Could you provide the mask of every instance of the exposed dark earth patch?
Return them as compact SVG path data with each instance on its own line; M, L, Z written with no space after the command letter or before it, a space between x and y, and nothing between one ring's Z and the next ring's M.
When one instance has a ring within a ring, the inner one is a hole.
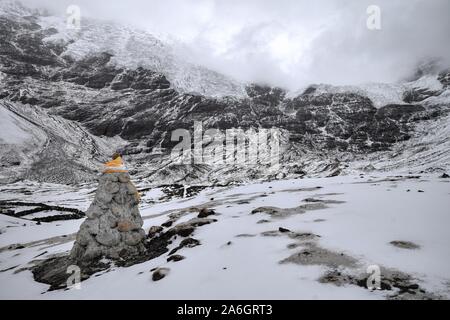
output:
M307 192L321 189L324 187L318 186L314 187L301 188L289 189L281 190L278 192Z
M259 207L251 211L251 214L261 213L265 213L275 218L283 218L298 214L303 214L308 211L317 210L328 208L323 202L316 202L314 203L309 203L292 208L282 208L270 206L263 207Z
M161 188L165 195L165 196L159 199L162 201L169 201L175 198L190 198L197 195L199 193L203 190L210 187L211 186L187 186L179 184L173 184L169 185L160 185L159 187Z
M277 230L265 232L265 235L274 236L288 235L289 237L300 241L287 244L287 248L291 250L301 247L303 249L278 262L281 264L291 263L303 265L320 265L329 268L318 280L321 283L330 283L339 286L350 285L354 285L367 288L368 273L357 274L353 271L362 266L357 259L342 252L335 252L318 246L315 240L320 236L309 233L296 233L283 228L283 231ZM438 299L443 298L438 295L428 292L422 288L413 277L403 272L391 269L380 267L381 275L380 286L382 290L390 291L387 299Z
M68 277L67 268L71 265L76 265L80 268L82 281L87 279L95 273L102 271L107 272L111 269L111 261L99 258L85 264L71 259L69 255L63 255L43 260L37 260L32 267L26 268L31 270L36 281L48 284L50 285L49 291L65 288ZM194 218L190 220L176 225L165 232L158 226L154 226L148 236L144 243L145 249L145 253L137 256L127 257L122 257L118 260L114 262L117 267L126 267L151 260L164 254L169 251L169 246L177 236L189 236L196 228L206 224L215 222L218 220L205 218ZM170 261L179 261L181 256L174 253L183 248L191 248L200 245L200 241L190 237L182 240L179 245L171 250L168 254ZM167 274L160 273L155 276L159 280Z
M284 228L280 228L277 230L271 230L262 232L261 235L265 237L275 237L286 236L292 239L300 241L307 241L314 240L321 237L319 235L308 232L294 232Z
M243 238L254 237L257 235L251 234L247 234L243 233L245 234L239 234L234 237L238 237L236 238Z
M189 248L195 247L199 245L200 245L200 241L196 239L192 238L185 238L187 239L183 239L179 245L180 246L178 246L170 251L169 255L173 255L175 253L179 250L186 247Z
M419 285L417 280L405 273L396 270L380 267L380 289L377 290L390 291L386 298L396 300L416 300L443 299L438 295L428 292ZM350 274L344 271L334 269L328 271L319 278L319 282L333 284L337 286L354 285L359 286L364 288L368 288L367 281L368 283L369 274L363 273L356 275Z
M287 245L287 248L290 249L294 249L298 247L303 246L303 244L298 242L294 243L291 243Z
M67 243L72 241L75 240L76 233L73 234L57 236L41 240L38 240L26 243L21 243L9 245L4 247L0 248L0 253L6 251L10 251L28 247L46 246L41 249L44 249L55 246Z
M1 273L12 270L18 267L20 265L15 265L17 266L13 266L5 269L0 270L0 274Z
M177 262L182 260L186 258L185 257L181 255L177 254L173 254L175 255L171 255L167 258L167 262L174 261L172 262Z
M281 264L290 263L305 265L322 265L327 266L332 268L343 267L350 267L352 268L357 266L357 260L343 253L339 253L327 250L318 246L314 244L310 243L306 248L280 261Z
M421 176L417 175L401 176L400 174L399 176L389 177L381 179L373 180L374 179L369 179L365 181L352 182L354 183L352 184L362 184L371 183L390 182L406 181L411 179L415 180L420 179Z
M40 222L48 222L64 220L79 219L85 217L85 213L79 209L66 207L49 205L42 203L19 202L17 201L4 201L0 201L0 214L4 214L12 217L35 221ZM37 213L47 212L47 211L51 212L54 211L65 212L69 212L69 214L47 215L49 216L31 218L30 220L25 217L32 214ZM13 209L19 207L33 207L27 210L16 211Z
M408 241L394 240L395 241L391 241L390 244L396 247L404 249L419 249L420 247L420 246L412 242Z
M206 208L202 208L199 212L198 216L196 217L201 218L205 218L211 215L215 215L217 213L212 209Z
M311 203L317 203L334 204L340 204L345 203L345 201L337 200L333 200L319 199L310 197L303 200L304 202Z

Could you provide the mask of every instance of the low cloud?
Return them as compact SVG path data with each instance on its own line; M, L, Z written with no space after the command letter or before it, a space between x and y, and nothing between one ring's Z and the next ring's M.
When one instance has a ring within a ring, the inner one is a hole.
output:
M23 0L28 5L45 7L57 14L63 14L68 4L78 4L85 15L134 25L156 34L162 34L174 40L176 51L187 59L242 81L260 82L295 90L312 83L355 84L366 82L395 82L411 75L419 63L432 58L440 59L443 65L450 66L450 41L448 41L450 0L404 0L392 1L340 0L318 1L286 0L168 0L164 1L132 0L127 1L85 0L58 1L42 0ZM369 5L377 5L381 11L381 30L369 30L366 25L368 15L366 11Z

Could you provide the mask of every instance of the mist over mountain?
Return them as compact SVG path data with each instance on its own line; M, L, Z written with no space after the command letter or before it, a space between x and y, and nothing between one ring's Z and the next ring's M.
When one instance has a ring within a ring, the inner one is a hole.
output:
M23 2L34 7L44 7L54 14L63 15L68 5L79 5L82 10L82 16L129 24L167 38L184 59L229 76L241 82L254 82L283 87L294 91L313 83L325 83L337 85L359 84L369 82L395 82L410 77L415 67L430 59L439 59L443 65L448 66L450 45L448 39L450 3L446 0L426 1L379 1L375 3L380 9L380 30L369 30L366 25L369 15L367 8L374 3L368 0L358 1L325 1L321 2L284 0L280 1L211 1L171 0L162 2L134 0L113 4L108 1L67 1L32 0Z

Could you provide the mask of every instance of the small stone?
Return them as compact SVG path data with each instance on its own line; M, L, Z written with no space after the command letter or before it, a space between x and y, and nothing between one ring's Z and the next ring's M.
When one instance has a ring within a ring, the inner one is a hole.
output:
M87 229L84 229L79 231L76 237L76 240L79 244L83 246L87 246L91 241L92 243L92 236L88 231Z
M278 230L283 233L290 232L290 230L285 228L279 227L279 229Z
M120 217L123 211L124 211L122 206L119 205L115 203L111 203L110 207L109 208L113 214L117 217Z
M419 249L420 247L420 246L412 242L408 241L394 240L395 241L391 241L390 244L396 247L404 249Z
M169 256L167 259L168 262L173 261L175 262L180 261L184 259L185 259L185 257L181 255L177 254L176 254Z
M92 219L100 216L104 213L102 208L97 205L94 203L92 204L91 204L86 212L86 215L87 217Z
M101 216L100 216L97 221L98 221L98 225L99 229L104 230L106 230L110 228L115 228L117 225L117 218L111 214L106 214Z
M153 272L152 276L152 280L154 281L158 281L162 279L169 274L170 270L169 268L158 268Z
M118 182L118 177L114 174L103 174L100 179L100 183L101 183L103 179L105 181Z
M161 224L163 227L170 227L173 223L173 221L171 220L169 220Z
M99 233L100 232L99 225L99 220L95 219L86 219L82 224L80 227L80 231L83 231L81 230L86 229L91 235L95 235Z
M187 227L179 228L176 233L177 234L183 237L186 237L192 234L195 228L191 226L185 226Z
M108 181L110 182L106 182L104 186L104 190L109 193L114 194L118 192L119 192L119 184L114 182Z
M128 220L122 220L118 222L117 227L120 232L127 232L132 230L134 226L132 222Z
M104 232L102 232L95 237L95 238L99 243L109 247L117 245L120 241L120 235L116 230L112 229L109 230Z
M19 244L15 244L11 245L7 248L10 250L22 249L25 248L23 245Z
M145 236L146 235L138 231L132 231L134 232L130 232L122 233L121 237L125 244L132 246L134 246L141 242Z
M148 238L152 238L158 233L162 231L163 231L163 227L159 226L152 226L149 228L148 235L147 233Z
M423 193L424 191L419 189L418 191L419 193Z
M120 192L114 195L114 200L117 204L122 205L124 205L129 197L127 193Z
M130 176L128 174L124 173L120 173L118 176L118 178L119 182L124 183L126 183L130 181Z
M450 176L448 174L444 173L439 177L442 178L450 178Z
M215 213L215 211L211 209L206 208L202 208L199 213L198 216L198 218L205 218L210 215L214 215Z
M131 183L127 183L127 193L130 195L134 195L138 192L135 186L130 182Z
M96 201L101 204L107 204L111 202L113 197L113 195L109 193L105 192L105 190L99 190L96 195L96 197L94 201Z
M200 243L197 239L191 238L187 238L183 240L182 240L180 244L181 247L186 247L191 248L199 245Z

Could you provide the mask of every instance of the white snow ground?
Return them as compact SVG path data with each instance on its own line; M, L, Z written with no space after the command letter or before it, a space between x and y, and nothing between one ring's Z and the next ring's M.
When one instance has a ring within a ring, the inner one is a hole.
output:
M83 220L60 221L38 225L34 222L0 215L0 299L47 299L304 299L385 299L388 291L372 291L353 285L338 286L318 282L318 278L328 269L324 266L314 265L282 264L278 262L302 248L288 249L286 245L297 242L281 233L277 236L262 236L262 232L284 228L297 232L310 232L321 236L316 241L318 246L354 257L358 260L357 272L365 273L367 266L375 264L408 273L425 289L448 299L450 295L450 234L447 229L450 224L450 180L433 175L404 178L379 175L351 176L256 183L224 188L205 189L193 198L160 201L161 190L147 191L140 206L146 231L151 225L159 225L167 220L170 213L185 212L178 222L186 220L197 215L188 208L204 206L215 209L217 222L197 228L192 236L200 241L202 245L192 248L184 248L177 252L187 258L178 262L166 262L167 254L150 261L127 268L113 268L82 282L80 290L75 289L46 292L48 286L34 281L31 272L19 270L40 254L39 259L70 250L75 234ZM86 209L92 198L92 188L77 190L72 187L32 183L18 183L0 188L0 200L13 199L63 205ZM264 213L251 214L252 209L262 206L290 208L305 204L305 198L345 201L341 203L327 204L327 208L276 219ZM152 281L150 270L156 267L169 267L171 272L159 282ZM392 246L389 242L395 240L411 241L421 247L418 249L403 249ZM18 243L24 245L22 249L7 248ZM262 219L268 219L268 223L256 223ZM178 238L169 248L175 247L179 242ZM244 237L235 237L240 234L255 235ZM34 192L30 197L24 190Z

